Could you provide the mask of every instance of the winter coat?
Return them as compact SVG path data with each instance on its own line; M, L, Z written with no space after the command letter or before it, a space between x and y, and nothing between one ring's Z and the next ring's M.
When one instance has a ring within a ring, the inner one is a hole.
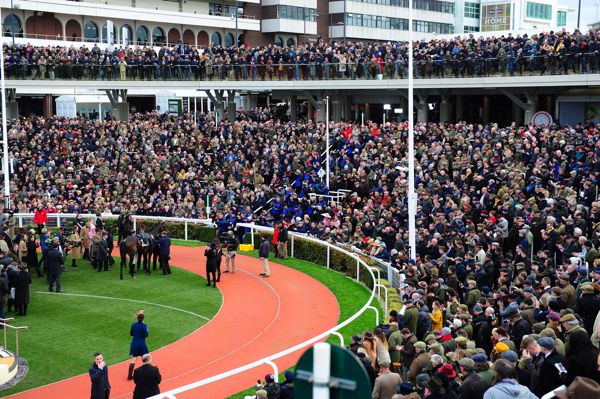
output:
M432 324L431 325L431 331L436 330L441 332L441 331L443 327L443 316L441 311L439 308L434 310L430 316Z
M554 351L547 356L541 359L541 363L539 363L539 379L537 379L536 383L531 386L533 392L540 397L553 390L559 387L562 383L558 370L555 366L555 364L560 363L565 364L565 357Z
M79 233L73 233L69 238L70 241L73 246L70 251L70 255L73 260L77 260L81 259L81 247L82 241L80 237Z
M583 320L584 327L590 336L592 335L594 322L597 316L600 311L600 299L593 294L584 293L577 299L577 303L574 310L576 313L580 315Z
M408 370L407 376L410 382L414 384L416 380L416 376L429 364L431 357L428 353L420 353L410 365L409 372Z
M419 315L419 313L416 307L412 306L413 307L407 308L406 308L403 318L404 316L404 324L405 328L407 328L414 334L418 333L417 332L417 326Z
M504 379L498 383L487 390L484 395L482 399L540 399L534 394L525 386L519 384L516 380L512 379Z
M30 298L29 291L29 286L32 281L31 276L28 271L21 270L17 275L15 281L15 295L14 302L15 306L20 306L24 304L29 304Z
M464 379L459 389L458 399L478 399L482 398L484 393L490 386L479 376L476 373L470 372Z
M375 381L375 382L372 394L372 399L390 399L396 392L397 387L403 382L399 374L388 371L387 372L380 374Z
M110 392L110 386L108 376L108 366L105 366L102 370L94 363L90 369L89 368L89 373L91 381L91 399L106 399L106 391Z
M204 255L207 259L206 260L206 268L207 272L216 272L217 266L217 258L216 251L212 249L206 249Z
M64 261L64 257L62 252L57 247L49 250L47 256L47 270L49 274L57 274L61 273Z
M269 257L270 247L268 240L263 240L260 245L259 250L259 257L262 258L267 258Z

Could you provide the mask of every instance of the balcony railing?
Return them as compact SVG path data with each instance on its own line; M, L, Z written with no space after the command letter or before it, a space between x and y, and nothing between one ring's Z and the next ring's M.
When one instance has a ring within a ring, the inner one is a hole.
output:
M117 60L100 64L75 64L62 60L57 63L36 64L24 63L19 58L16 63L8 57L5 62L6 79L115 80L172 80L233 81L241 80L262 81L328 80L362 80L403 79L407 77L407 65L402 62L357 62L335 63L325 62L270 64L224 63L196 64L189 62L177 64L148 61L142 65L132 65L122 64ZM600 73L600 53L588 53L562 56L529 56L513 58L481 58L454 60L414 60L414 77L418 79L423 78L462 78L508 76L590 74Z

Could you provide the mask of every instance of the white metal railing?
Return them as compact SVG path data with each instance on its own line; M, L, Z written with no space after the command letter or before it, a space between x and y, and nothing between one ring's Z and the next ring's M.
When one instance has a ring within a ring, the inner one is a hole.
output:
M14 320L14 318L10 318L4 319L0 318L0 326L3 326L3 336L4 344L3 348L7 350L7 332L9 328L15 331L15 344L16 348L15 353L18 358L19 354L19 332L23 330L27 330L29 328L26 326L14 326L8 323Z
M377 281L371 268L356 255L351 252L330 243L312 237L290 232L289 235L291 242L291 252L293 258L294 241L296 238L312 242L327 247L328 260L326 265L330 264L329 259L331 250L339 252L356 259L357 263L357 281L360 281L360 268L363 267L371 276L373 283L370 296L368 300L362 308L353 315L338 325L308 340L285 350L256 361L206 379L201 380L151 397L150 399L176 399L175 395L190 391L223 379L228 378L263 365L269 365L273 369L273 373L277 382L278 376L278 368L275 361L326 338L330 335L335 335L340 338L343 345L343 338L338 331L352 322L362 315L367 310L374 310L376 315L376 324L380 322L378 309L371 305L375 295ZM238 226L250 229L252 240L254 243L254 232L273 232L273 228L244 223L239 223Z
M188 241L188 226L191 225L202 224L207 226L214 227L214 222L210 219L197 219L170 217L150 216L132 215L134 229L137 229L137 220L146 220L172 222L184 223L184 239ZM49 213L46 226L51 227L61 227L63 223L74 220L78 214L74 213ZM15 213L16 223L17 227L22 227L26 225L33 225L33 213ZM93 214L80 214L83 220L91 219L95 221L97 215ZM118 219L119 215L111 214L101 214L102 219Z

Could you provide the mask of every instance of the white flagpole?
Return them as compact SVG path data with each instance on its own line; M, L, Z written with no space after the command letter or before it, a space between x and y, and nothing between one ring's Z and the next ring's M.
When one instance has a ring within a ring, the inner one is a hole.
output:
M330 156L329 145L330 147L329 140L329 98L328 95L325 99L326 103L326 185L329 190L330 182Z
M4 183L5 205L6 209L10 209L10 184L9 180L10 176L9 172L8 147L7 117L7 107L6 96L5 79L4 56L3 47L0 53L0 77L1 83L2 119L2 129L3 159ZM2 29L0 29L0 45L3 46L4 40ZM0 21L2 17L0 11Z
M414 145L414 93L413 70L413 0L409 0L409 21L408 60L408 168L409 174L407 196L408 194L408 229L409 237L410 259L416 259L416 233L415 229L416 199L416 195L414 190L415 180Z

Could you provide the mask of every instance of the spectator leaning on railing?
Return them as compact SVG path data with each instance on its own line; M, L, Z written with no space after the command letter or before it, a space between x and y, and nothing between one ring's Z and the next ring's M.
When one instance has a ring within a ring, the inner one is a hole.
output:
M6 77L12 79L158 80L288 80L405 78L407 73L407 42L368 43L362 42L327 43L320 40L314 43L296 46L280 46L274 45L227 47L212 45L205 49L199 49L189 45L177 45L173 47L128 46L102 50L96 43L93 47L60 46L4 45ZM471 77L476 76L587 73L597 73L600 69L600 34L597 28L584 33L578 30L571 33L564 30L544 32L534 35L520 34L495 37L459 37L416 42L414 46L414 73L417 78Z

